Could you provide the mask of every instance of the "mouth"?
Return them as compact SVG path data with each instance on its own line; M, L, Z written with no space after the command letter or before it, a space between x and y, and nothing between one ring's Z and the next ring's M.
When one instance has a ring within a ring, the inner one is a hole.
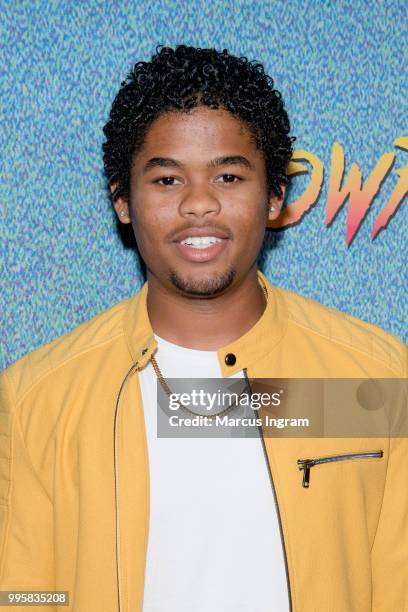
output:
M206 262L211 261L220 255L224 251L230 238L209 235L207 236L187 236L181 240L173 241L178 251L184 259L194 262Z

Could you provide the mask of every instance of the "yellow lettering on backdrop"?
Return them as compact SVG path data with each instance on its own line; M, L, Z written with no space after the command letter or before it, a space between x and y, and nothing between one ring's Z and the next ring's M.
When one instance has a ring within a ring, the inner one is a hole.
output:
M315 155L305 150L295 150L289 163L287 169L287 175L294 175L308 173L308 168L304 164L296 163L296 160L305 160L310 164L312 169L311 178L309 185L303 194L294 202L288 205L277 219L269 222L268 227L272 229L280 229L291 226L300 222L308 211L315 205L319 197L323 181L324 170L322 161Z

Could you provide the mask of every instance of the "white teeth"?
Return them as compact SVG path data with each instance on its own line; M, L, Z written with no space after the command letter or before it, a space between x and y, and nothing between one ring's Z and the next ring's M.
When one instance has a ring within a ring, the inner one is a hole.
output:
M196 236L192 237L189 237L181 241L181 244L189 245L195 248L203 249L208 247L214 244L222 241L222 239L212 236Z

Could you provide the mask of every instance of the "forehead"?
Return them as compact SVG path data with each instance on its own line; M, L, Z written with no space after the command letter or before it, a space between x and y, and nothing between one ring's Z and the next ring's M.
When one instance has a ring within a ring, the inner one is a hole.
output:
M253 157L262 156L257 148L253 134L241 121L224 109L213 109L201 106L187 112L173 111L161 115L152 123L147 132L142 146L135 157L142 159L153 156L172 157L179 159L190 160L224 154L245 154Z

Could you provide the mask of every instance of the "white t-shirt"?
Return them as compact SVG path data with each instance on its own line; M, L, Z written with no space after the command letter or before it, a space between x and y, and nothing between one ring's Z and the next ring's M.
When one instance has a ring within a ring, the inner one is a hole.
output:
M261 443L260 437L246 438L157 438L157 380L151 362L140 372L147 436L150 477L150 518L143 612L287 612L289 608L283 551L273 494ZM164 378L222 378L216 352L187 349L156 336L158 347L155 356ZM242 377L242 370L234 376Z

